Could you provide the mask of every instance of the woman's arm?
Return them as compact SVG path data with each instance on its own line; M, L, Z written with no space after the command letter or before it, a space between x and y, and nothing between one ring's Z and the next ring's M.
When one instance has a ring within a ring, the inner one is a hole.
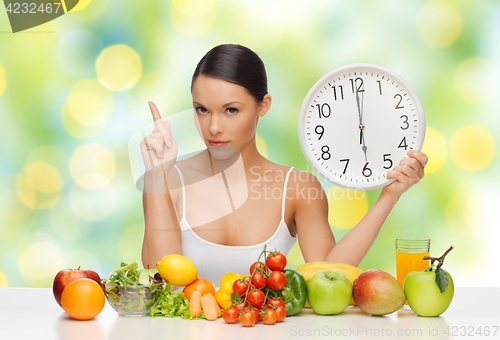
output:
M357 266L363 259L375 240L384 222L401 195L424 176L423 168L427 162L427 156L419 151L411 151L408 158L403 159L400 164L387 174L387 178L396 178L394 182L384 188L376 202L358 224L345 236L337 244L328 222L328 201L319 181L311 174L309 180L298 184L305 188L305 192L310 193L320 192L320 195L305 194L306 198L296 197L295 220L299 242L305 262L322 261L341 262Z
M142 260L144 268L156 268L156 263L160 261L163 257L169 254L182 254L181 232L172 197L169 190L167 183L163 178L153 178L151 172L145 176L145 189L143 195L143 205L145 221L145 231L142 250ZM148 188L148 185L154 185L158 188L158 183L162 183L164 189L162 193L156 193L160 190Z

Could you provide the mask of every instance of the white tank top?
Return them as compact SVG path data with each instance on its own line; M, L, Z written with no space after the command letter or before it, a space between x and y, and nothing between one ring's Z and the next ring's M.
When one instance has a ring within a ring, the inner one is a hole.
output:
M295 243L297 237L292 237L284 220L286 192L288 179L293 167L290 168L286 176L283 193L282 202L281 220L276 231L268 240L261 243L249 246L229 246L217 244L206 240L197 235L192 229L186 219L186 201L184 183L183 177L179 168L175 165L181 179L183 206L182 218L180 222L182 237L182 254L194 262L199 273L198 277L207 279L214 284L215 287L219 287L221 277L230 272L238 274L249 274L249 269L252 263L256 262L259 255L263 249L264 245L267 245L267 250L278 250L285 255L287 255ZM263 257L261 257L261 261L265 262Z

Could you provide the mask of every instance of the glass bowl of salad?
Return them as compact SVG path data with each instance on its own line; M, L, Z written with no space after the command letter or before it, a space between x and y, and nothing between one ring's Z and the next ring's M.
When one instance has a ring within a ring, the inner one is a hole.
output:
M127 316L146 316L151 310L159 301L162 294L170 285L161 279L156 269L147 269L137 270L137 264L134 262L129 265L125 263L121 263L121 267L116 269L102 282L105 295L109 303L120 315Z

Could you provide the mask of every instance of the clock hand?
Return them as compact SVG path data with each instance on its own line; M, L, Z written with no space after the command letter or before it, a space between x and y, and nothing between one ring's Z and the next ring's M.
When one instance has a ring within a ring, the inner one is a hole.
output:
M357 91L356 93L356 99L358 111L359 118L359 122L360 122L358 127L360 131L360 144L363 144L362 149L364 153L365 157L365 161L367 162L367 156L366 154L367 150L367 146L366 148L363 132L365 127L363 123L362 125L362 115L360 105L359 96ZM363 100L362 98L362 102L363 104Z
M362 144L363 136L363 132L364 126L362 123L362 119L360 107L359 96L357 91L356 94L356 100L358 112L359 120L359 125L358 127L360 131L360 144Z
M361 126L362 123L362 118L360 106L359 97L358 92L356 92L356 100L358 112L359 118L359 122Z
M362 124L363 113L364 103L364 92L363 90L361 101L360 119L360 124L362 127L362 131L364 130L364 124ZM365 161L368 162L366 152L367 152L367 148L365 144L364 137L363 133L362 133L363 145L362 149L365 155Z

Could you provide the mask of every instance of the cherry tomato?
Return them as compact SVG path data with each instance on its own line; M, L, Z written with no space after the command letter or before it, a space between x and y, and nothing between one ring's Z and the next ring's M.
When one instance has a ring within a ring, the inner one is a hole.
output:
M267 281L269 281L259 272L255 272L251 281L251 284L257 289L262 289L266 287L268 283Z
M272 325L276 323L277 321L277 313L272 308L268 308L265 310L265 314L262 318L263 323L267 325Z
M257 321L257 319L254 313L249 311L244 313L239 317L239 319L244 328L245 327L250 327L254 325Z
M231 324L237 323L239 317L239 313L240 313L239 309L235 307L232 307L225 310L224 311L222 315L223 318L226 323Z
M247 301L254 307L258 307L262 306L265 301L265 293L260 290L253 290L255 291L250 291L247 295Z
M260 262L256 262L251 265L250 270L250 276L254 271L254 270L257 265L257 268L261 268L262 270L267 271L267 267L266 266L263 262L259 261Z
M269 299L267 303L267 305L272 306L278 307L279 306L285 307L285 304L283 299Z
M277 271L275 270L281 271L285 268L287 263L286 256L281 253L277 252L274 256L272 252L268 257L267 256L266 263L268 267L271 271Z
M275 270L270 275L268 282L268 284L271 289L278 290L282 289L286 284L287 279L285 275L281 271Z
M245 308L249 305L248 301L244 302L243 301L237 304L234 304L233 307L234 307L241 311L241 310Z
M279 306L277 306L275 311L277 314L277 323L281 322L285 319L286 315L286 311L285 307Z
M248 287L248 284L245 282L243 282L239 279L233 283L233 291L236 295L240 296L244 295L247 291Z
M245 307L243 311L244 312L250 312L255 314L256 318L256 322L260 320L261 319L260 310L261 309L255 308L251 308L251 309L247 307Z

